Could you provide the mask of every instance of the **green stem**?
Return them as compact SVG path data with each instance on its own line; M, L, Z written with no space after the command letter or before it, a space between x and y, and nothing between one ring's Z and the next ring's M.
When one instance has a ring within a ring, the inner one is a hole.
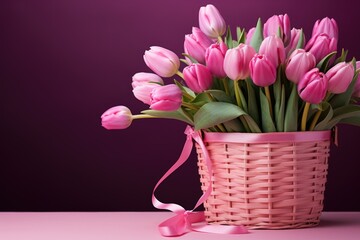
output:
M241 91L240 87L239 86L239 81L237 80L238 81L234 81L234 88L236 100L238 106L243 109L243 107L241 103L240 91Z
M217 126L221 131L222 132L227 132L225 128L220 124L217 125Z
M306 102L303 112L301 124L301 131L306 131L306 123L308 114L310 107L311 104L308 102Z
M190 109L198 111L196 110L199 110L199 108L193 105L186 102L183 102L182 105L183 106Z
M140 114L136 115L132 115L132 119L134 120L138 119L151 118L158 118L160 117L153 116L146 114Z
M220 80L224 83L223 84L224 88L227 95L230 96L230 93L228 83L226 78L224 78Z
M266 86L265 88L264 86L265 92L265 94L269 104L270 113L272 120L273 118L273 112L271 98L270 91L268 86Z
M331 93L329 92L327 92L326 97L325 95L324 101L328 101L330 99L331 95Z
M184 79L184 76L182 72L178 71L177 70L176 74L183 79Z
M184 96L185 97L191 100L192 100L195 98L192 96L184 90L183 92L182 90L182 92Z
M241 99L240 95L241 89L239 85L239 81L237 80L238 81L234 81L234 87L235 95L237 103L238 106L242 109L243 109L242 102L241 104ZM244 126L247 132L251 132L250 128L249 128L248 124L244 118L240 116L239 118Z
M215 100L213 96L208 92L206 92L206 93L210 100L214 102Z
M317 122L322 112L323 111L319 110L318 111L314 117L311 124L309 128L310 131L314 131L312 130L314 129Z

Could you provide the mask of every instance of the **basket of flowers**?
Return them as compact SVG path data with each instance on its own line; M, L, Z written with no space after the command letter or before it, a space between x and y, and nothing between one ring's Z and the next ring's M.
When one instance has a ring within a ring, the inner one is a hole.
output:
M218 10L212 4L199 8L199 28L193 26L192 33L185 36L183 59L168 49L155 46L144 52L144 62L154 73L136 73L132 79L133 94L150 108L134 116L126 106L117 106L109 109L102 116L102 125L108 129L123 129L129 127L133 120L147 118L165 118L178 120L189 124L185 132L188 136L181 156L171 169L161 178L156 187L188 158L194 140L196 147L202 194L195 208L203 203L205 208L204 212L185 211L180 205L162 203L153 195L153 203L155 207L176 212L176 217L160 224L164 236L179 235L190 230L237 233L256 228L269 229L298 228L317 225L322 211L331 139L335 135L337 123L360 125L360 108L357 104L360 94L360 83L358 79L360 63L353 58L349 60L345 50L338 51L338 27L334 19L324 18L315 23L311 37L306 41L303 29L290 28L290 20L288 14L272 16L263 24L260 18L255 27L247 30L238 27L233 35ZM204 220L208 223L201 228L193 226L193 222ZM165 83L164 78L173 78L173 83Z

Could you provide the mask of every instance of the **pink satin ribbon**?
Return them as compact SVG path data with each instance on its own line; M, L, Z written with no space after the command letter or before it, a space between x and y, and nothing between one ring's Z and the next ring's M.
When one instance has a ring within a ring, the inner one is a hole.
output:
M222 142L245 143L266 143L270 142L274 143L285 142L304 142L316 140L317 141L322 141L329 140L331 136L331 131L318 131L296 132L277 132L276 134L272 133L260 133L262 134L254 133L232 133L204 132L204 142Z
M190 155L193 147L193 139L198 143L202 150L210 177L212 174L212 167L208 152L202 139L200 131L195 131L188 125L185 132L187 138L180 156L173 166L165 173L163 177L159 180L154 188L152 195L152 200L153 206L159 209L169 210L177 214L176 215L159 224L159 230L162 236L171 237L180 236L186 233L193 231L210 233L231 234L237 234L248 233L247 229L243 226L219 225L210 225L206 224L204 212L194 212L194 210L206 201L211 192L212 186L211 180L207 189L199 199L195 206L191 211L187 211L180 205L173 203L161 203L155 196L155 191L161 183L184 163L186 162Z

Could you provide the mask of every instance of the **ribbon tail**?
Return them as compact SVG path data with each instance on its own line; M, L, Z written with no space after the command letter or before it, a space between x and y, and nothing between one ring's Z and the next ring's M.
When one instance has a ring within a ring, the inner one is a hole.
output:
M152 194L152 200L153 206L157 208L158 209L162 209L169 210L176 213L181 213L186 212L184 208L177 204L171 203L163 203L156 198L155 196L155 192L159 185L170 175L179 168L182 164L186 162L186 161L190 155L193 147L193 144L192 139L190 134L188 134L192 129L188 126L185 131L187 134L187 138L179 158L178 159L175 163L161 178L157 183L154 188Z
M180 236L188 232L193 231L210 233L231 234L247 233L247 229L242 226L211 225L207 225L204 212L192 212L208 198L212 190L212 182L209 178L209 185L207 189L198 200L193 210L187 211L180 205L173 203L161 203L155 196L155 192L158 187L164 180L184 163L186 162L191 153L193 146L193 139L199 144L203 152L208 171L210 177L212 174L212 166L209 154L203 141L199 131L194 131L189 125L185 131L187 138L180 156L173 166L169 169L157 183L153 190L152 199L153 206L159 209L165 209L176 213L176 215L159 224L158 228L162 236L171 237Z
M249 233L246 227L245 227L241 225L237 226L229 225L219 225L201 224L203 225L196 226L192 226L192 230L194 231L207 233L224 234L242 234Z
M183 214L178 214L175 216L170 218L159 224L158 228L161 235L167 237L180 236L190 231L188 228L184 217Z

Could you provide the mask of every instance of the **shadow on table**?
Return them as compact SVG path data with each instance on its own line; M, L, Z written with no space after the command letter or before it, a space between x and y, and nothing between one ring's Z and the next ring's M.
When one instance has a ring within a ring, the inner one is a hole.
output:
M360 224L360 218L358 217L346 218L338 216L340 217L336 219L322 219L321 218L320 223L317 227L319 228L324 227L337 227L352 226L356 225L359 226Z

